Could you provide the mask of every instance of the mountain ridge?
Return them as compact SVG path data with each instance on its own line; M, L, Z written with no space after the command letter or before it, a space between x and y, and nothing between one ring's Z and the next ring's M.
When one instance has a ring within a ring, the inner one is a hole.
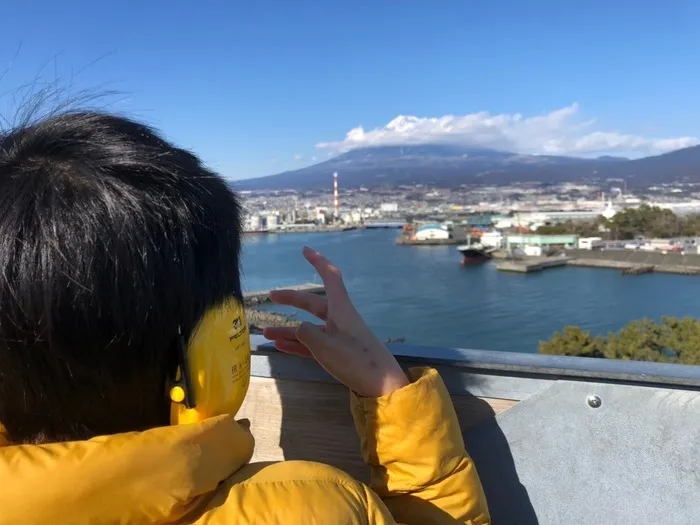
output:
M609 156L590 158L566 156L521 154L486 148L477 148L448 144L417 144L358 148L313 165L272 175L234 181L234 187L243 190L299 189L304 190L327 188L333 172L339 172L343 187L374 187L384 185L413 184L429 184L441 187L454 187L464 184L489 184L500 185L518 182L560 182L612 178L624 178L634 185L681 181L700 181L700 145L637 159Z

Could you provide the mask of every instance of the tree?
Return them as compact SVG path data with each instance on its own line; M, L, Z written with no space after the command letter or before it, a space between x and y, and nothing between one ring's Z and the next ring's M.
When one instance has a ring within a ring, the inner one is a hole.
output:
M576 234L586 237L600 236L602 232L608 232L604 236L612 240L629 240L638 237L645 237L666 238L682 236L700 236L700 214L693 214L681 217L674 214L671 210L650 206L645 204L637 208L629 208L614 215L610 220L601 216L592 221L569 221L558 224L540 226L536 231L541 234Z
M674 351L677 357L677 362L684 364L700 364L700 320L687 317L682 319L678 319L671 317L665 317L661 320L664 327L664 338L663 342L665 347Z
M538 234L547 235L574 234L586 237L600 236L600 221L597 219L592 221L572 221L570 220L562 223L551 225L545 225L541 226L536 230Z
M613 238L623 240L632 239L637 236L666 238L679 236L684 234L693 235L700 233L700 228L693 232L693 228L700 227L700 224L688 223L688 218L684 219L677 216L670 210L644 204L637 208L630 208L616 214L610 219L603 219L603 224L612 234Z
M589 357L605 357L603 350L604 348L603 339L599 337L594 338L590 333L577 326L566 326L561 333L556 332L549 341L540 342L539 348L539 352L544 354Z
M660 323L647 319L633 322L623 327L616 333L611 333L606 336L593 337L591 333L576 326L567 326L560 332L555 333L549 340L540 342L539 352L544 354L577 356L642 361L664 362L700 365L700 320L691 318L679 319L665 316Z
M609 334L605 341L605 357L616 359L642 361L663 362L672 361L672 354L666 354L663 342L662 327L650 320L646 319L639 321L634 321L621 329L617 333Z
M545 235L556 235L567 234L572 233L568 227L564 224L557 224L555 225L547 225L539 226L536 230L538 234Z

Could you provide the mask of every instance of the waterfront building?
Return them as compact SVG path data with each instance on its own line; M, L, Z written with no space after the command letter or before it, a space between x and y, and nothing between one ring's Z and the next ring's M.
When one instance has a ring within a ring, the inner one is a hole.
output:
M603 245L603 241L601 237L587 237L578 239L578 249L592 250L600 247Z
M446 240L450 238L450 232L444 227L440 225L434 224L428 224L419 228L416 232L415 236L416 240L420 241L433 240Z
M266 217L266 223L267 229L274 229L278 228L279 224L279 219L278 215L275 214L271 214Z
M535 235L520 234L516 235L508 235L506 238L506 245L507 249L522 248L526 246L533 246L547 248L554 247L575 248L578 246L579 235Z
M494 226L494 221L495 215L486 213L476 214L468 216L463 223L471 229L486 230Z
M380 206L380 211L384 213L394 213L398 212L398 203L381 203Z
M250 215L246 216L244 230L247 231L261 231L261 217L257 215Z

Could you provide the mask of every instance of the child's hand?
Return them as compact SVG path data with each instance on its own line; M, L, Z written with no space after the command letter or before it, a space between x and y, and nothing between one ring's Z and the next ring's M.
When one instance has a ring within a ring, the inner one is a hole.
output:
M324 369L357 394L370 397L376 397L388 394L408 384L408 379L392 354L370 330L350 300L339 270L320 254L307 247L302 251L305 257L314 267L324 282L327 298L310 293L287 290L273 291L269 298L277 304L293 306L309 312L325 322L322 327L307 322L296 328L264 328L264 337L273 341L277 349L284 352L315 358Z

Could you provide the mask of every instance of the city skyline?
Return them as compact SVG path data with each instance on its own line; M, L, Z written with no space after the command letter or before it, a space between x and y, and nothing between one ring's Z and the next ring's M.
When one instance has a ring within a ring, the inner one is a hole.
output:
M235 5L220 1L198 10L181 0L169 3L167 8L128 1L120 9L77 0L70 0L59 6L45 1L2 6L0 16L12 22L0 37L0 113L10 120L29 84L39 89L56 80L66 94L116 91L99 102L109 110L133 116L161 130L167 137L199 154L205 162L231 180L268 175L317 163L352 148L377 145L448 142L534 154L645 156L697 144L700 136L699 102L694 95L700 79L687 58L700 48L700 37L694 29L700 21L700 4L679 0L665 4L595 1L576 5L544 0L523 4L512 0L481 5L457 1L403 4L363 1L344 6L311 0L298 5L280 1Z

